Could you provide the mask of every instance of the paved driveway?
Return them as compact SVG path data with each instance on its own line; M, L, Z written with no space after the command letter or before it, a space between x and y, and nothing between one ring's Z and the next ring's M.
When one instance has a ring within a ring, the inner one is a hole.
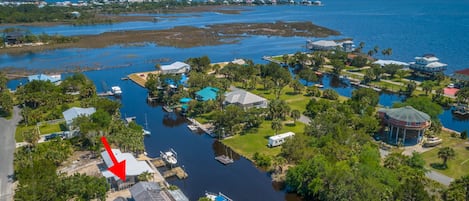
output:
M0 159L1 163L0 168L0 201L12 201L12 189L13 163L15 147L15 141L14 137L16 126L21 119L20 112L19 108L15 107L13 113L12 119L8 120L0 117Z

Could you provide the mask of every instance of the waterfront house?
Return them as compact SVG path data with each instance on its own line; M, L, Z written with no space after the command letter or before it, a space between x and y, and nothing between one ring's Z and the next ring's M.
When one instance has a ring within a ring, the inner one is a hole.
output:
M191 68L190 65L187 64L183 62L178 62L180 61L176 62L175 62L169 65L164 65L160 66L161 73L164 74L182 74L187 73L189 72Z
M114 164L107 151L101 152L101 156L104 162L105 168L101 168L101 172L111 186L111 188L118 190L124 189L129 187L133 185L138 181L137 177L141 174L145 172L151 173L155 173L153 169L149 165L146 161L139 161L130 153L123 153L118 149L111 149L116 158L118 162L125 160L125 166L126 180L125 182L108 170L108 168L114 166Z
M28 76L28 81L31 82L35 80L42 81L49 81L57 85L60 84L61 79L61 75L60 74L54 75L36 74L34 75L32 75Z
M187 201L189 200L180 189L171 190L169 189L162 188L158 183L154 182L139 182L130 188L130 192L133 200L136 201L174 201L172 200L179 201Z
M465 69L457 71L454 72L453 78L459 81L464 82L469 82L469 68L468 68L466 69Z
M252 108L252 107L261 108L267 108L268 104L268 100L264 98L256 95L244 90L240 89L236 89L234 90L225 94L225 99L224 103L225 105L232 104L239 106L245 109Z
M442 72L447 69L447 64L446 64L439 62L439 59L432 54L426 54L420 57L415 57L415 61L409 63L409 68L417 72L418 72L426 74L434 74L440 72Z
M404 106L406 107L386 109L388 108L382 108L378 110L378 114L381 119L383 124L387 126L388 130L388 142L394 144L399 144L399 139L404 146L406 143L413 144L422 142L423 137L426 129L430 127L431 123L430 116L427 114L418 110L417 110L410 106Z
M15 32L11 32L5 33L3 35L3 41L4 41L6 45L13 45L20 44L22 43L25 36L25 33L20 31L13 31Z
M338 42L331 40L323 40L315 41L307 40L307 45L306 45L308 49L318 51L324 51L333 50L339 48L346 52L352 52L354 48L353 47L353 41L348 40L340 42Z
M202 89L202 90L195 92L196 98L196 100L201 101L216 100L216 97L217 99L219 89L218 88L210 87L206 87Z
M374 62L373 63L373 64L377 64L381 66L381 67L385 67L384 66L392 64L397 65L403 66L405 68L409 66L409 64L405 62L398 61L392 60L378 60Z
M67 110L62 113L66 122L66 124L69 130L73 130L74 129L72 124L74 119L80 116L89 116L96 112L96 109L93 107L87 108L73 107Z

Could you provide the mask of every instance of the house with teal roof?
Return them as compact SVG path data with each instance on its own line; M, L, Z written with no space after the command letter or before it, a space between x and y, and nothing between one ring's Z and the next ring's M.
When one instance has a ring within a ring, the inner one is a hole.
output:
M196 92L195 91L196 99L199 101L205 101L212 100L216 100L218 93L219 89L218 88L210 87L206 87L201 90Z

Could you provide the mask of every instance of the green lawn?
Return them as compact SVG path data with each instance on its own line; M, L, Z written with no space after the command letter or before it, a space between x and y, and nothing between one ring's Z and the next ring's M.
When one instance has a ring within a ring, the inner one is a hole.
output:
M451 137L449 133L444 133L439 136L443 139L443 143L437 147L429 151L423 153L422 155L426 163L427 168L431 169L456 179L469 174L468 169L469 171L469 143L466 145L467 140L462 140L456 137ZM438 169L438 165L442 164L442 160L438 157L438 153L439 149L448 146L454 149L456 153L456 157L452 160L448 160L448 169L443 169L445 170Z
M60 126L64 123L58 123L56 124L47 124L41 125L39 129L41 134L42 135L57 132L63 131L64 125ZM26 132L27 132L35 128L37 126L19 126L16 128L15 137L16 142L22 142L24 141L23 137L23 133Z
M251 131L248 133L234 136L228 139L224 139L222 142L228 146L236 152L242 155L247 158L252 160L253 154L257 152L263 154L270 156L275 156L279 154L282 148L280 147L271 148L267 147L268 141L269 136L273 136L275 131L271 129L271 121L264 121L261 125L256 131ZM284 125L282 130L278 134L283 133L291 131L297 134L303 133L305 125L297 121L296 125Z

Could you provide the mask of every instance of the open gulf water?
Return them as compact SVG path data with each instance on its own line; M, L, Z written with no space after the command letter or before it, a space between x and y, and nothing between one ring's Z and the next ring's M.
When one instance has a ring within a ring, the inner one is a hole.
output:
M146 44L138 46L127 46L115 45L104 48L94 49L71 48L17 55L0 54L0 69L7 67L15 67L40 70L70 68L81 66L102 67L103 70L85 72L95 82L99 92L106 86L120 85L123 91L121 112L123 116L137 116L137 122L143 125L146 114L152 135L145 138L146 150L151 157L159 156L159 152L172 148L177 151L180 163L189 174L189 178L185 180L169 179L170 183L178 185L191 200L196 200L203 195L205 191L222 192L238 201L263 200L269 201L282 200L297 200L298 198L279 189L272 184L268 174L256 168L247 160L233 153L215 140L206 135L193 134L187 129L185 120L177 115L165 113L159 106L151 106L146 103L146 90L130 81L123 81L119 79L131 73L143 71L153 70L157 59L165 59L170 63L176 61L183 61L190 57L209 56L213 62L230 61L236 58L246 58L258 63L264 63L261 56L276 55L305 51L305 40L314 38L288 37L250 36L235 44L187 48L166 47L155 44ZM444 63L448 64L447 74L469 67L469 0L456 1L416 0L412 1L396 0L369 0L355 1L325 0L322 7L290 5L242 7L248 9L237 16L212 12L185 14L169 14L180 18L167 18L160 14L148 14L159 18L154 22L129 22L104 25L71 26L65 25L46 27L23 26L35 33L74 35L98 34L110 31L139 30L156 30L187 25L201 27L211 24L242 22L306 21L340 31L341 35L329 39L344 38L353 38L357 46L360 41L366 42L365 51L377 45L381 48L392 48L394 53L390 56L377 55L378 58L398 60L408 62L425 53L433 53ZM464 121L453 118L450 110L446 110L439 116L444 126L459 131L469 129L469 121ZM345 96L350 96L353 88L339 84L326 75L322 81L326 88L333 88ZM234 164L224 166L213 159L215 155L230 153L236 159ZM383 93L380 97L380 105L391 106L394 101L402 101L403 97ZM22 80L14 80L8 84L13 88Z

